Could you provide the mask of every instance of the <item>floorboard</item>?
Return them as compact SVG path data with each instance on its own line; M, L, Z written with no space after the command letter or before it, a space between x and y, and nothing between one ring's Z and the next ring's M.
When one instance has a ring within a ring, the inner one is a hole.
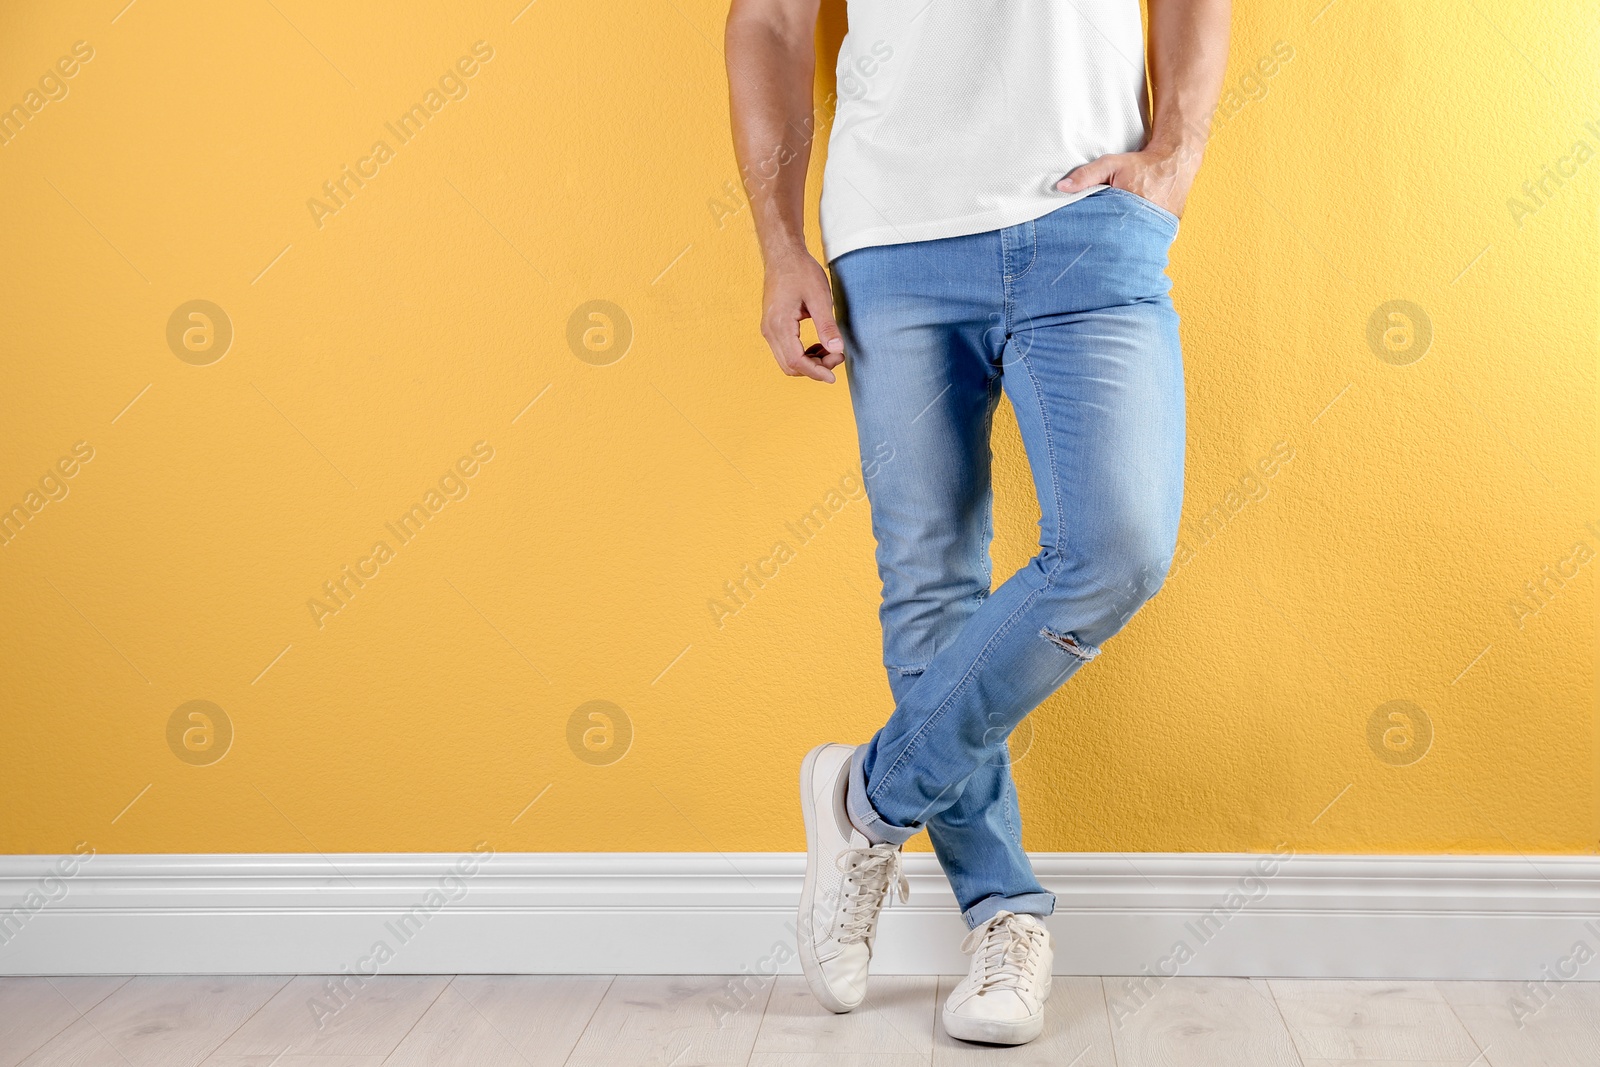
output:
M1267 984L1302 1058L1309 1063L1314 1060L1357 1063L1393 1061L1467 1063L1479 1057L1482 1050L1432 982L1271 980Z
M1234 978L1176 977L1156 985L1154 979L1130 992L1123 979L1105 979L1116 1058L1122 1067L1304 1067L1266 983L1256 980Z

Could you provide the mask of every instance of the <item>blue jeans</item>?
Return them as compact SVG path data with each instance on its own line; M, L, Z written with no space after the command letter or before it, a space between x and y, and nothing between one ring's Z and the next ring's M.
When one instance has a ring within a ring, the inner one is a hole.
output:
M925 826L970 927L1001 911L1049 915L1055 900L1037 881L1024 849L1006 739L1019 722L1090 659L1162 585L1173 557L1181 504L1185 440L1184 388L1178 324L1165 271L1178 220L1164 209L1122 190L1103 189L1030 222L975 235L857 249L834 260L831 269L877 549L885 662L896 707L885 726L855 752L848 796L849 817L872 842L902 842ZM1024 443L1041 512L1039 552L991 593L991 420L1002 388L1010 400Z

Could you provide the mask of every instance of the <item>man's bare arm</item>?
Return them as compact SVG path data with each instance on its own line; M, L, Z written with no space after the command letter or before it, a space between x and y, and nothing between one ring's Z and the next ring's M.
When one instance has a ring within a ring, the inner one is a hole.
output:
M812 96L815 61L815 29L819 0L733 0L726 25L725 44L734 143L765 266L762 332L785 374L835 382L832 368L843 362L843 343L833 317L831 290L825 271L807 249L804 234L805 184L814 129ZM809 354L801 348L799 324L811 317L823 347Z
M1147 0L1149 70L1154 103L1151 135L1141 152L1109 154L1075 169L1056 186L1067 193L1093 185L1108 184L1138 194L1181 216L1203 154L1226 65L1232 0Z

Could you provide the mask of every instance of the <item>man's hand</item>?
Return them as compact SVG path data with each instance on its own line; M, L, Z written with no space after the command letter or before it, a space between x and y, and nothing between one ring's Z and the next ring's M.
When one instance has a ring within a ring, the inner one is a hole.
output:
M804 192L812 139L813 85L819 0L731 0L726 30L724 52L728 69L735 152L740 164L766 269L761 331L785 374L835 383L832 369L844 361L842 338L833 318L831 289L826 273L807 250L804 237ZM799 323L811 318L821 343L802 351ZM781 161L775 173L767 173L772 159Z
M1094 185L1105 184L1133 193L1158 205L1180 218L1199 167L1201 153L1193 149L1164 149L1148 147L1138 152L1104 155L1071 171L1056 187L1063 192L1077 192Z
M832 369L844 361L842 338L833 317L831 288L825 271L807 251L801 249L769 257L766 267L761 331L785 375L802 376L829 383L837 381ZM812 320L821 343L803 351L800 341L800 322L807 317Z

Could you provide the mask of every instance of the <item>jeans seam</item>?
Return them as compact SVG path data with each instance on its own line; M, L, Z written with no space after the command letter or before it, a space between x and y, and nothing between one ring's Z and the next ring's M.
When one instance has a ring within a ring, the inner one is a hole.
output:
M1030 272L1037 259L1037 228L1035 222L1031 221L1025 224L1027 233L1030 239L1030 257L1028 265L1023 271L1014 276L1013 280L1021 280Z
M1046 406L1043 400L1039 384L1025 357L1019 361L1027 378L1045 440L1046 459L1049 467L1057 542L1056 563L1047 576L1047 582L1052 581L1063 560L1059 545L1065 535L1064 517L1062 513L1062 495L1051 426Z
M1005 764L1005 778L1002 811L1008 837L1014 840L1020 846L1020 834L1012 819L1015 789L1012 777L1008 752Z
M1002 282L1002 332L1009 336L1013 303L1012 277L1010 271L1009 241L1006 230L1001 230L1000 235L1000 263Z
M998 374L992 374L986 380L986 401L984 431L984 448L990 451L990 471L983 510L982 542L978 550L978 569L984 575L986 587L993 584L993 568L989 553L994 534L993 515L992 450L991 444L993 415L997 400L996 392L1002 377ZM992 590L984 588L983 597L987 597Z

